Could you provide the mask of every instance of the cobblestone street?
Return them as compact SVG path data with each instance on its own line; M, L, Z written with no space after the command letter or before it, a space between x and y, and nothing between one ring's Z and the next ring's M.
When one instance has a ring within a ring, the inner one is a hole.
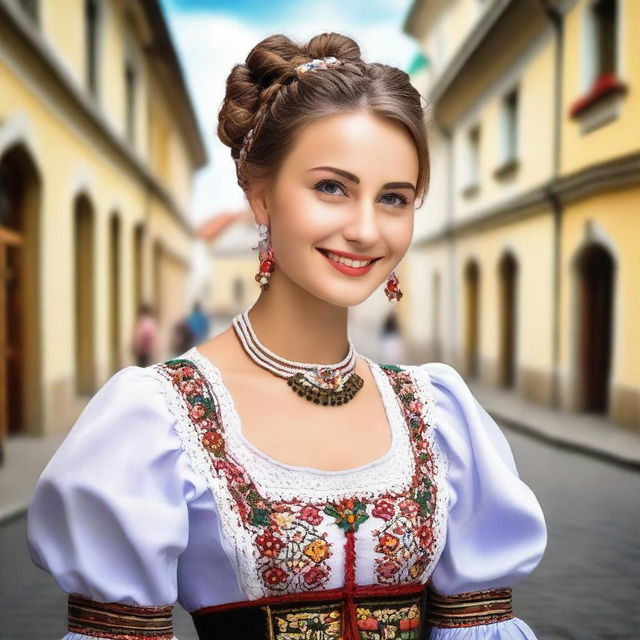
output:
M578 453L556 448L505 428L505 432L512 446L521 477L534 489L546 515L549 532L549 542L545 556L537 570L514 590L514 611L530 625L540 640L629 640L637 638L640 625L640 609L637 605L637 595L640 591L640 548L638 544L640 501L640 474ZM5 640L59 640L65 633L66 596L50 576L33 565L28 557L24 540L25 517L21 516L0 525L0 639ZM177 605L174 618L176 635L179 640L196 640L190 617Z

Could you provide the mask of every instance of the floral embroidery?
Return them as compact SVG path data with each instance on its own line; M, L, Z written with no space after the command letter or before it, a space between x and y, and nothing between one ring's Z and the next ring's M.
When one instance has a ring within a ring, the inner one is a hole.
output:
M223 422L218 402L209 382L190 359L174 359L158 365L186 401L189 418L197 430L200 441L208 453L217 476L224 480L238 514L252 541L257 574L261 576L266 595L324 588L331 575L330 560L333 554L332 543L327 539L330 526L337 526L346 534L356 532L362 524L371 518L380 523L372 531L377 581L381 584L398 584L420 581L434 554L433 515L435 509L436 491L432 481L436 470L426 433L427 426L423 419L423 406L409 371L395 365L383 364L379 365L388 376L408 426L411 446L416 464L410 487L401 491L371 497L357 496L336 502L323 502L293 498L286 500L271 500L262 495L246 470L235 460L226 447Z
M375 560L379 583L394 584L420 579L433 555L433 514L435 509L436 493L432 480L435 472L435 466L429 445L424 435L425 425L422 418L423 406L409 373L394 365L380 364L389 376L394 390L400 401L411 432L411 441L416 461L416 467L408 495L385 496L376 502L372 515L383 521L383 525L374 530L373 535L378 539L374 549L380 555Z
M361 640L385 638L395 638L405 640L418 640L421 620L419 603L412 602L399 607L386 606L379 604L361 604L357 609L357 624Z
M163 364L173 383L186 399L189 407L189 416L198 429L203 446L210 453L214 468L219 475L225 479L243 523L252 533L255 544L254 554L257 568L267 591L275 593L319 588L328 580L331 571L327 561L332 555L331 545L326 541L326 532L321 534L315 526L323 522L318 508L295 501L284 503L268 501L259 492L250 477L232 458L226 450L220 412L207 386L207 382L198 369L188 360L174 359Z
M283 610L273 614L273 619L275 630L274 640L341 640L342 634L341 613L339 607L324 604L311 607L307 606L303 612L298 609Z
M328 504L323 511L329 515L335 518L336 524L345 531L357 531L360 525L370 517L366 514L366 504L357 499L348 499L335 504Z
M360 640L396 639L401 640L418 640L421 621L420 604L415 597L394 601L388 600L360 602L356 609L356 622ZM297 606L271 609L266 615L271 616L274 630L274 640L340 640L343 636L340 606L330 602L315 605L305 604L302 610Z

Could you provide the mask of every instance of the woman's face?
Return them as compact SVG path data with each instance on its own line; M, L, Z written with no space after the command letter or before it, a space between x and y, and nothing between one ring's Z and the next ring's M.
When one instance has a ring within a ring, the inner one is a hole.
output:
M257 203L251 201L257 221L269 225L275 265L270 286L283 286L279 279L333 305L352 306L365 300L384 282L406 253L413 235L415 190L419 167L417 151L410 135L399 124L364 111L324 116L313 121L298 131L295 142L274 180L267 185ZM350 253L365 260L377 258L369 267L363 268L335 265L327 255L327 251Z

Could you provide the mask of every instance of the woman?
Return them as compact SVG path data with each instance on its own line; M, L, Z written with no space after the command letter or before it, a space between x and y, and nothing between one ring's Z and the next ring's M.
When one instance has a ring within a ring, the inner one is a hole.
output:
M200 639L343 639L370 638L495 639L534 638L532 630L511 611L511 588L537 566L546 545L545 520L535 496L519 478L507 440L453 368L440 362L411 366L375 363L354 350L347 331L348 308L365 300L382 284L391 303L403 297L394 270L410 246L417 200L425 196L429 174L427 140L420 97L402 70L362 61L357 43L337 33L324 33L299 46L280 34L262 40L230 74L219 118L219 137L229 146L260 232L257 302L233 319L232 327L170 361L143 368L130 366L116 373L93 398L39 479L28 512L28 538L34 563L52 573L69 596L69 639L138 637L172 638L171 609L176 599L191 613Z
M145 367L154 362L155 356L157 350L158 332L157 324L154 315L152 306L147 303L142 303L140 307L137 320L134 329L134 334L132 342L132 350L137 366L141 367Z

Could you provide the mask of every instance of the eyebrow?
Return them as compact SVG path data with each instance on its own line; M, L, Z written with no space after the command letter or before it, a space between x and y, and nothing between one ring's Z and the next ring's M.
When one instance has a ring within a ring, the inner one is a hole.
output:
M360 184L360 178L349 172L335 167L325 166L311 168L309 171L322 170L327 170L335 173L357 184ZM408 182L390 182L383 185L382 189L405 188L410 189L416 192L416 187Z

